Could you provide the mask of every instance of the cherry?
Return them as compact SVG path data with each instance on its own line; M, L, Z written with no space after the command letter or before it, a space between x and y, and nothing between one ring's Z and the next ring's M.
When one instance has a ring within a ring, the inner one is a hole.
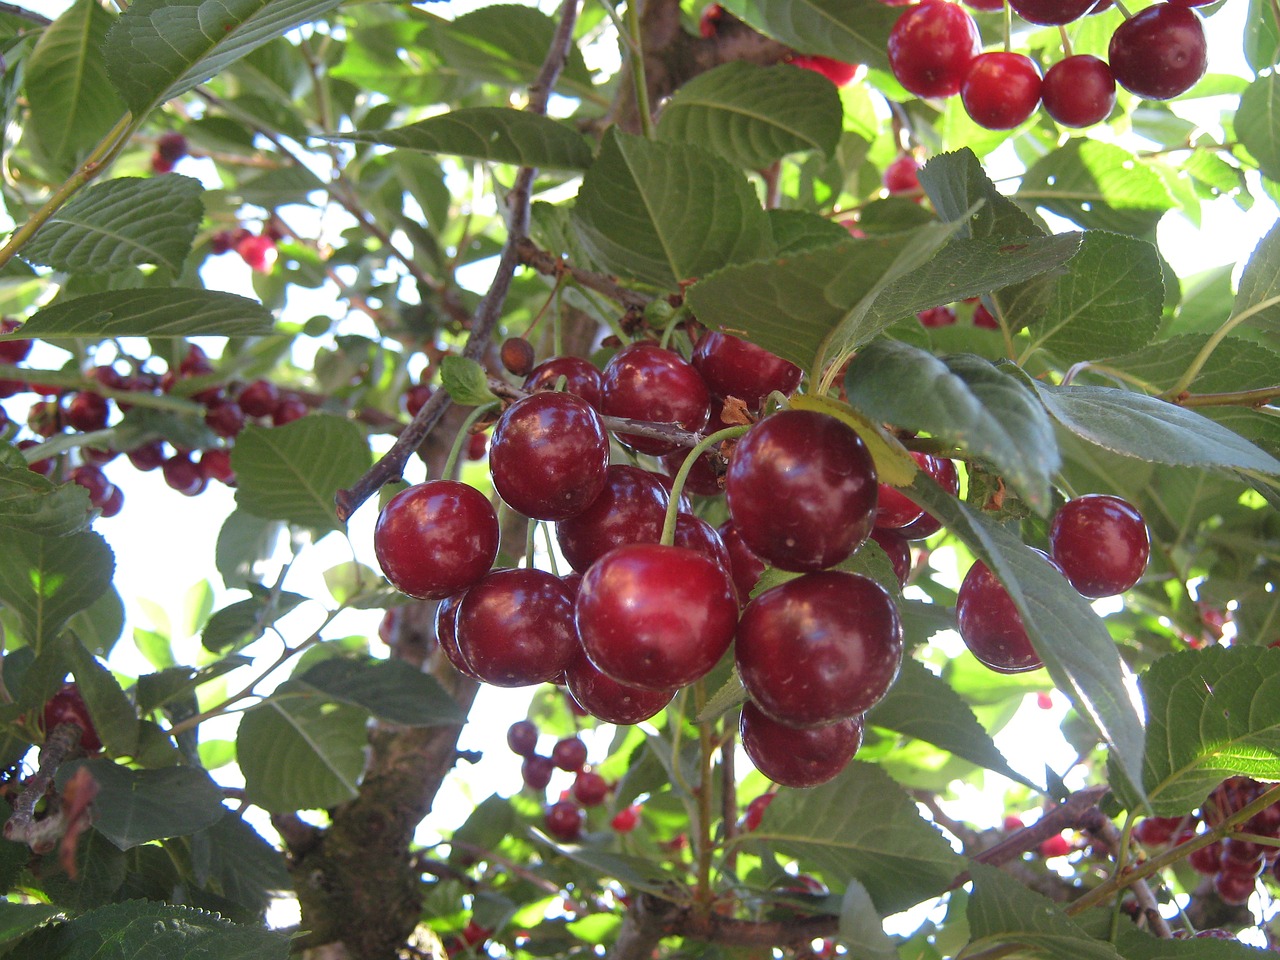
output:
M106 398L90 391L79 391L70 399L65 412L65 420L74 430L86 432L102 429L107 425L110 413L110 404Z
M193 462L189 455L178 454L165 460L161 467L166 484L178 492L186 496L195 496L204 491L208 482L199 465Z
M1006 815L1002 821L1002 829L1006 832L1010 833L1020 830L1025 829L1025 823L1020 817L1013 815Z
M101 504L100 509L102 518L110 518L119 514L123 507L124 497L122 490L117 486L113 485L105 501Z
M238 241L234 248L244 261L254 272L265 273L270 273L277 257L276 242L268 235L251 235Z
M985 12L993 12L1002 10L1004 6L1004 0L964 0L965 4L973 9Z
M708 422L710 401L708 388L695 368L675 353L650 342L637 342L623 348L607 364L601 376L602 399L600 410L606 415L660 423L670 423L689 431L699 431ZM619 433L618 439L640 452L658 455L671 452L679 446L672 441Z
M677 514L673 545L690 549L702 554L717 563L728 574L731 569L731 559L727 548L716 529L704 520L691 513L682 511Z
M523 389L530 392L542 390L554 390L561 377L565 380L563 391L578 396L598 410L601 405L601 375L599 370L586 360L571 356L550 358L537 365L524 380Z
M549 784L555 769L555 765L550 758L534 754L526 757L522 764L521 770L524 783L531 789L537 791L545 790Z
M738 602L728 573L715 562L685 547L638 544L614 549L596 562L584 575L576 605L576 620L585 652L598 669L619 682L653 690L670 690L694 682L712 669L731 644L737 620Z
M918 312L917 318L923 327L930 328L936 328L954 325L957 319L956 313L950 306L942 305Z
M82 487L88 492L90 501L93 506L101 508L108 500L115 487L98 467L86 464L78 467L71 471L70 480Z
M979 302L975 307L972 316L972 322L975 327L986 329L999 330L999 323L996 318L985 305Z
M1022 620L1012 599L996 577L982 561L976 561L968 571L958 591L956 609L959 633L968 648L980 662L999 673L1015 673L1038 669L1043 663L1031 644Z
M912 563L909 542L898 531L874 529L871 534L871 539L875 541L887 555L900 586L905 587L908 578L912 567Z
M881 699L898 675L903 653L902 627L895 603L886 590L871 579L851 573L828 571L805 575L763 592L745 607L737 633L734 658L745 689L761 711L777 721L795 727L816 726L862 714Z
M470 946L474 946L482 943L490 938L494 932L490 929L482 926L472 918L464 929L461 936L463 942Z
M547 832L556 839L565 842L572 842L580 837L585 819L585 811L577 804L568 800L562 800L552 805L545 813L544 822Z
M1133 838L1145 846L1161 846L1169 842L1184 824L1186 817L1152 817L1143 818L1134 826L1132 834Z
M1035 62L1023 54L1007 52L982 53L974 59L962 85L961 96L966 112L979 126L994 130L1010 130L1020 125L1034 113L1040 101L1042 81L1040 71Z
M223 449L210 449L202 452L199 463L201 474L208 480L217 480L228 486L234 486L236 478L230 459L230 451Z
M895 23L888 38L888 57L892 72L905 89L919 97L928 98L948 97L959 92L970 63L981 51L981 41L977 25L972 16L956 4L941 0L925 0L920 4L908 7Z
M918 175L921 165L915 157L908 153L901 153L885 168L882 178L883 186L890 195L895 195L918 192L921 188Z
M188 155L188 142L183 134L176 132L168 132L159 136L156 147L156 154L171 165L177 161Z
M63 411L56 401L37 401L31 405L28 411L27 426L35 434L42 437L49 438L61 431L64 425Z
M278 388L270 381L259 379L248 384L239 392L237 401L244 414L254 417L266 417L270 416L279 402L280 398Z
M501 687L514 687L554 680L562 674L578 647L573 621L573 600L558 576L533 568L497 570L484 576L466 591L456 613L456 640L463 657L482 681Z
M788 410L773 414L756 424L735 446L726 478L726 493L731 518L746 544L765 561L784 570L801 572L826 568L850 556L867 538L874 522L877 485L874 463L863 441L850 427L834 417L812 411Z
M621 810L610 820L610 825L617 833L628 833L632 831L638 826L640 818L639 807L632 805Z
M22 363L28 356L34 342L32 339L17 339L13 340L0 341L0 363L14 365ZM3 317L0 321L0 334L9 334L18 330L23 325L17 320Z
M769 792L753 798L747 805L742 824L744 830L748 832L754 831L760 826L765 812L776 797L777 793Z
M716 529L727 549L730 559L730 571L741 603L745 605L753 589L766 568L766 563L747 546L733 522L729 520Z
M76 683L66 683L45 704L42 711L42 724L47 737L59 725L65 723L73 723L81 728L80 746L86 753L94 753L103 747L84 700Z
M245 415L240 405L235 401L224 398L220 398L209 404L206 410L205 422L216 435L225 438L232 438L238 435L243 429L245 425Z
M309 408L304 400L295 394L282 394L276 406L271 414L271 419L274 426L282 426L302 418L309 412Z
M1187 858L1188 865L1199 874L1206 876L1215 876L1219 871L1219 863L1221 856L1221 843L1217 842L1193 851Z
M667 492L656 475L637 467L626 465L612 465L607 468L604 489L582 513L556 523L556 536L560 549L574 570L583 573L599 558L612 548L627 544L645 542L655 543L660 539L668 500Z
M596 806L602 804L609 791L609 785L605 778L594 772L582 770L578 774L571 789L572 797L584 806Z
M1086 495L1069 501L1059 509L1052 522L1049 535L1051 554L1075 589L1085 597L1094 598L1117 595L1133 587L1144 573L1150 553L1149 534L1141 513L1124 499L1108 495Z
M53 457L33 461L28 464L28 469L45 477L52 477L58 462ZM40 445L37 441L30 439L18 440L16 445L19 450L27 450Z
M523 377L528 375L534 367L535 355L534 348L527 340L517 337L505 339L500 349L500 358L504 368L513 375Z
M434 480L412 486L398 493L383 509L374 528L374 551L385 575L397 589L418 599L441 599L470 587L488 571L496 556L499 542L499 528L496 514L488 499L475 488L453 480Z
M1116 102L1116 84L1111 68L1104 60L1087 54L1080 54L1065 58L1049 68L1043 79L1041 93L1044 109L1056 121L1064 126L1075 128L1086 127L1104 121L1110 114Z
M509 747L513 753L523 757L529 757L535 753L538 739L538 730L535 724L528 720L514 722L507 731L506 740Z
M428 383L418 383L409 387L403 397L406 411L411 418L416 417L419 412L426 404L435 391Z
M897 488L888 484L881 483L878 487L875 530L897 530L920 518L925 513L923 509ZM927 455L913 452L912 457L922 466L924 459Z
M1108 61L1116 81L1131 92L1146 99L1165 100L1186 92L1204 75L1207 65L1207 43L1200 17L1189 8L1169 3L1157 3L1138 12L1118 26L1109 43Z
M851 83L857 78L861 65L854 63L848 63L819 55L796 55L788 61L798 67L817 72L838 87L846 86Z
M722 492L719 480L722 472L718 465L722 461L708 449L694 463L686 477L681 497L691 493L704 496L717 496ZM681 467L689 452L689 448L682 448L661 457L662 464L667 476L673 478ZM705 432L710 433L719 428L709 424Z
M931 478L953 496L958 495L959 485L959 477L955 462L947 458L928 456L923 465L925 470ZM942 523L926 511L920 518L896 530L897 534L907 540L920 540L931 536L942 528Z
M1052 26L1070 23L1084 16L1095 4L1097 0L1009 0L1009 5L1012 10L1029 23Z
M1213 877L1214 889L1226 905L1241 906L1247 903L1249 899L1256 890L1257 882L1255 877L1251 875L1228 872L1220 872Z
M581 772L587 760L587 746L578 736L561 738L554 746L551 756L552 763L560 769L570 772Z
M605 722L621 725L635 724L654 716L671 702L673 692L669 690L649 690L616 681L602 673L581 650L565 671L567 686L574 701L590 715Z
M126 455L135 469L144 472L148 472L161 467L166 458L163 441L154 440L126 452Z
M714 396L722 398L736 397L754 411L758 410L766 397L775 390L789 397L799 385L802 375L799 367L748 341L715 331L709 331L700 338L693 351L692 363Z
M861 746L863 731L862 716L845 719L823 726L805 729L790 727L770 718L749 701L743 706L740 724L740 738L745 751L757 769L768 778L782 785L794 787L812 787L831 780L843 770Z
M1040 855L1046 859L1065 856L1070 853L1073 848L1071 841L1063 834L1057 834L1046 839L1039 846Z
M598 413L584 400L569 393L538 392L518 401L505 410L495 426L488 464L496 491L511 508L528 517L541 520L565 520L585 510L604 489L609 461L609 440Z

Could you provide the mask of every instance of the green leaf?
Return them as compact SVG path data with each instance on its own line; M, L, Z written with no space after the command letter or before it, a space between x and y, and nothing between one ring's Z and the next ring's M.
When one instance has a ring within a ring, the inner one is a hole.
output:
M34 140L37 151L55 171L66 176L85 158L125 112L125 107L109 82L100 47L114 18L95 0L76 0L41 35L25 64L25 95L31 113L26 130Z
M896 960L899 956L895 942L884 932L883 919L876 910L866 889L857 880L851 879L847 881L841 905L839 923L839 941L844 945L851 960Z
M1280 354L1251 341L1234 337L1227 337L1219 342L1188 389L1196 393L1222 392L1265 387L1276 383L1280 364ZM1157 392L1172 388L1209 340L1208 333L1169 337L1129 354L1108 358L1103 361L1104 366L1124 371L1138 378Z
M1130 790L1140 791L1143 727L1124 682L1124 672L1115 643L1098 615L1049 562L1015 535L953 497L920 470L909 490L910 497L935 516L996 574L1016 606L1031 641L1057 687L1069 695L1079 714L1090 722L1110 748L1114 784L1128 783Z
M866 722L921 740L1035 789L1035 785L1012 769L987 732L982 727L967 703L944 681L919 662L909 657L904 660L899 676L884 698L866 714Z
M75 483L56 484L25 466L12 467L0 464L0 528L51 537L57 537L79 532L89 524L91 508L86 490Z
M585 138L567 125L544 116L504 107L471 107L458 109L406 126L390 130L361 131L328 137L333 140L380 144L400 148L531 167L578 170L587 168L593 162L591 148Z
M134 116L145 116L154 106L185 93L256 48L301 25L321 17L337 7L340 0L134 0L108 33L103 48L108 74Z
M1273 72L1250 83L1240 98L1240 102L1234 121L1236 134L1240 142L1258 162L1261 174L1274 181L1280 181L1280 74Z
M94 806L94 827L121 850L126 850L148 841L187 835L209 827L225 815L221 789L203 769L185 766L133 770L106 760L76 761L59 769L57 780L61 787L80 766L86 767L99 786Z
M74 615L68 623L69 629L89 652L105 659L109 655L122 634L124 625L124 607L118 591L112 585L87 608Z
M166 903L133 900L103 906L83 914L70 921L40 930L23 945L29 954L54 960L105 960L109 957L127 957L131 960L203 960L212 956L222 960L286 960L289 953L289 937L268 929L233 924L215 914L189 907Z
M1249 328L1258 330L1268 335L1280 335L1280 223L1276 223L1268 232L1253 251L1242 274L1232 313L1237 316L1247 312L1251 314L1246 322Z
M1022 882L994 867L975 862L969 867L974 884L967 911L972 940L966 949L975 953L1003 945L1020 947L1037 957L1046 957L1055 960L1122 960L1112 944L1094 939L1074 920L1063 913L1058 905L1030 889Z
M1051 478L1061 464L1052 424L1033 394L1019 378L1007 374L986 360L969 354L942 358L898 341L880 340L863 349L848 367L844 386L851 406L871 420L913 430L925 431L960 445L992 463L1000 474L1038 511L1045 515L1050 508ZM901 390L902 383L918 384L921 389Z
M1051 416L1069 430L1090 443L1124 456L1151 462L1183 466L1245 471L1268 475L1280 474L1280 461L1221 425L1191 410L1148 396L1114 388L1083 386L1048 386L1035 382L1035 388Z
M697 143L740 167L758 171L790 153L813 149L832 156L841 136L842 108L835 85L817 73L787 65L764 67L733 60L701 74L679 88L663 108L657 130L660 140Z
M228 515L219 532L215 552L215 565L227 589L242 588L260 581L254 569L258 564L269 557L284 527L279 521L266 520L244 510L237 509Z
M706 702L695 718L695 723L704 724L716 719L747 700L747 694L734 664L730 669L729 677Z
M172 666L139 677L136 689L136 699L139 712L146 714L163 707L173 701L188 695L199 686L239 667L253 664L252 658L230 655L204 667Z
M1148 714L1144 785L1156 815L1183 815L1199 805L1213 788L1228 776L1239 774L1267 780L1280 779L1280 650L1260 646L1214 647L1162 656L1142 676L1140 682Z
M87 338L97 340L115 337L138 336L154 338L177 338L197 335L239 337L264 335L271 332L273 321L270 313L259 303L238 295L200 289L168 288L111 291L58 302L37 312L22 326L21 337L60 340ZM14 335L0 335L0 340L21 338Z
M285 591L270 591L260 590L251 598L234 603L214 613L207 622L201 636L202 644L206 649L217 652L229 647L239 648L257 639L274 623L308 598L302 595Z
M775 3L768 0L730 0L721 5L759 31L805 54L817 54L852 63L863 63L873 68L888 70L886 51L889 33L901 12L867 0L797 0L791 3Z
M193 842L207 842L209 857L207 868L208 884L222 896L244 906L259 916L267 909L273 896L291 889L292 883L280 851L266 841L249 825L229 811L215 824L193 838Z
M1244 49L1246 61L1255 74L1274 66L1280 62L1280 23L1269 0L1250 0L1247 16L1247 25L1244 32Z
M329 701L307 686L290 680L280 686L270 698L244 713L237 736L237 758L245 779L247 799L272 813L331 807L354 798L365 761L367 710Z
M1030 207L1042 207L1087 229L1099 229L1145 237L1154 229L1156 223L1173 204L1173 199L1160 176L1131 153L1117 146L1086 138L1073 138L1063 146L1050 151L1027 170L1016 196L1018 201Z
M236 503L239 508L266 519L282 520L324 531L343 529L336 515L334 496L338 490L354 483L370 465L371 458L366 438L358 425L337 416L315 413L281 427L263 428L250 425L237 438L231 461L237 477Z
M67 660L97 731L108 752L114 755L133 755L137 749L139 730L138 718L133 705L112 673L100 663L77 641L66 640Z
M1131 925L1121 924L1115 944L1125 960L1257 960L1259 948L1234 940L1221 940L1213 938L1171 939L1157 938Z
M1078 253L1070 261L1064 274L1030 284L1011 302L1002 305L1017 327L1030 326L1034 345L1052 351L1062 362L1073 363L1144 347L1155 335L1160 325L1165 292L1163 276L1156 248L1145 240L1091 229L1085 233Z
M487 377L483 367L475 361L461 356L452 355L442 358L439 366L442 386L454 402L466 406L479 406L493 402L498 399L488 386Z
M940 154L930 159L919 172L919 180L942 220L950 222L964 221L959 237L999 241L1041 237L1046 234L1019 206L1000 192L984 171L976 155L968 147L955 152Z
M307 686L327 698L360 707L379 719L405 726L439 726L465 723L466 714L435 679L401 660L331 658L319 662L294 679L299 686Z
M178 273L187 257L204 212L200 181L173 173L167 176L146 178L120 178L93 185L78 194L52 216L31 241L23 246L21 255L29 262L72 272L107 272L150 263Z
M850 234L842 225L829 219L805 211L771 209L767 211L778 256L790 255L832 245L850 239Z
M27 640L38 652L44 644L57 636L74 614L89 607L108 587L114 574L114 555L101 536L92 531L56 538L47 538L24 532L11 531L5 535L5 549L0 555L0 599L21 619Z
M767 217L747 179L728 162L695 145L649 141L615 131L606 136L596 161L583 178L572 219L582 244L603 267L619 275L670 288L728 264L762 258L773 252Z
M8 901L0 901L0 944L10 943L23 937L54 919L64 919L66 915L63 910L43 904L33 903L16 903ZM6 820L8 811L6 806Z
M741 840L750 849L772 849L782 856L797 857L803 865L812 865L833 888L854 879L864 885L876 909L885 914L898 912L942 891L962 867L962 861L935 827L923 820L909 796L877 766L855 760L833 781L811 789L780 791L759 827Z

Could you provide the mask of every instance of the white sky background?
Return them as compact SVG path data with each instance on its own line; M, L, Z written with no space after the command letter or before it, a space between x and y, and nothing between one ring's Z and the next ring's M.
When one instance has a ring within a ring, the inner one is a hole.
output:
M132 598L148 598L167 610L174 624L182 622L183 598L192 586L213 575L218 608L244 595L223 590L212 566L212 548L223 519L234 506L233 492L215 482L195 500L184 499L165 485L159 471L140 474L122 457L106 467L109 478L121 485L127 499L122 513L114 519L96 521L95 528L109 540L117 556L117 586L129 609L129 622L111 663L129 676L149 669L130 642L132 626L148 626ZM525 716L529 692L484 688L460 743L461 749L484 750L484 760L450 777L420 835L425 841L458 824L478 801L493 792L512 793L520 787L519 761L507 751L503 737L508 724ZM1159 231L1161 249L1181 277L1219 265L1242 263L1276 219L1276 208L1256 190L1259 200L1247 214L1228 201L1205 205L1202 228L1197 229L1175 213L1164 218ZM1038 781L1046 762L1061 772L1074 757L1056 730L1066 706L1060 697L1051 711L1039 710L1031 699L997 741L1015 766ZM309 549L291 572L285 588L328 600L321 572L354 556L376 570L371 546L376 507L370 502L355 515L350 526L350 541L334 534ZM1246 2L1233 0L1206 22L1210 38L1210 72L1248 75L1239 44ZM989 773L987 790L968 790L956 812L978 824L998 824L1005 811L1001 779ZM209 286L252 295L249 269L234 254L212 260L204 275ZM302 319L320 313L340 317L343 308L332 288L319 292L291 289L290 315ZM375 635L379 612L352 612L335 622L328 635ZM306 637L322 616L309 603L279 623L292 644ZM214 186L209 162L186 159L176 169ZM596 738L587 737L593 762L604 758L613 729L605 727ZM207 723L202 734L203 740L234 737L234 723ZM53 17L70 4L59 0L33 0L25 6ZM46 347L32 357L34 363L61 365L64 353ZM197 638L175 643L179 660L197 655ZM274 658L279 648L268 637L247 652ZM455 0L446 6L452 15L487 4L472 0ZM1197 123L1207 116L1198 105L1173 105ZM377 335L370 323L359 315L348 332ZM569 785L569 776L558 772L548 796ZM477 288L487 283L484 267L472 272ZM26 414L9 400L5 405L14 419ZM1001 177L999 153L991 165L992 176ZM236 690L244 680L233 675L229 687ZM938 551L937 562L948 563L947 551ZM214 775L230 785L225 768ZM551 738L543 737L542 752L550 750ZM290 210L290 223L301 218ZM212 340L211 354L221 348Z

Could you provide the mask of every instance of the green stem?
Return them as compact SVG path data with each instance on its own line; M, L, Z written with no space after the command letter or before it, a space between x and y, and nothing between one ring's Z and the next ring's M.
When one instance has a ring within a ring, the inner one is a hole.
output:
M646 139L655 139L655 132L647 87L638 0L628 0L626 11L626 23L630 40L629 47L629 57L637 107L643 134Z
M662 545L672 545L679 508L679 502L687 477L698 457L709 448L725 440L739 437L746 433L751 425L742 425L726 428L711 434L700 441L690 450L673 479L672 489L660 541Z
M1274 296L1254 304L1247 309L1231 317L1211 335L1177 383L1162 395L1166 399L1176 398L1185 393L1221 342L1238 326L1259 313L1280 303L1280 296Z
M1249 390L1217 393L1195 394L1174 399L1179 406L1190 407L1224 406L1229 405L1252 406L1263 406L1280 397L1280 384Z
M468 440L470 428L486 413L499 405L498 400L475 408L467 416L455 437L452 447L443 468L441 476L446 479L453 478L463 444Z

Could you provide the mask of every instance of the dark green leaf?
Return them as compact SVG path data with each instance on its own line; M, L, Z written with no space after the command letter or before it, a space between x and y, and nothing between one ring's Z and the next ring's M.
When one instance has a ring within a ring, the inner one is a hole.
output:
M870 419L908 429L925 431L960 445L991 462L1006 480L1037 510L1046 514L1050 507L1050 479L1060 464L1052 423L1021 380L1007 374L985 360L969 354L943 358L897 341L880 340L863 349L850 365L844 383L850 405ZM920 388L904 392L902 383L918 384Z
M852 63L864 63L873 68L888 69L886 51L888 35L900 12L868 0L801 0L785 4L773 3L768 0L728 0L722 6L761 32L806 54L817 54Z
M490 403L498 399L489 387L484 369L478 362L461 356L447 356L441 359L440 372L442 386L454 402L466 406L478 406Z
M950 222L965 221L959 237L983 240L1001 241L1044 236L1044 231L1011 200L999 192L972 151L966 148L955 152L940 154L930 159L919 173L920 181L942 220Z
M265 428L250 426L238 437L232 456L232 465L237 477L236 506L264 519L282 520L324 531L341 529L334 502L336 491L355 482L370 465L369 447L362 431L354 423L336 416L315 413L281 427Z
M239 648L259 638L267 628L308 598L299 594L288 592L261 591L251 598L234 603L214 613L207 622L201 636L202 644L206 649L217 652L229 647Z
M649 141L613 131L606 137L596 161L585 175L572 216L579 238L594 258L613 273L665 287L674 287L679 281L697 278L728 263L749 261L771 255L773 247L767 218L752 188L740 171L724 160L695 145Z
M133 706L113 674L93 657L78 641L68 639L65 643L67 659L99 736L108 752L114 755L131 755L136 752L138 740L138 718Z
M849 239L850 235L842 225L830 219L803 211L771 209L767 211L778 256L789 255L831 245Z
M48 537L57 537L82 531L88 524L91 510L86 489L74 483L56 484L25 466L12 467L0 465L0 527Z
M435 679L401 660L331 658L321 661L296 678L297 684L308 686L327 698L361 707L379 719L406 726L428 726L460 724L466 721L466 714Z
M855 879L848 879L842 901L839 922L839 940L846 947L850 960L898 960L899 956L896 943L884 932L883 919L876 910L865 887Z
M1094 939L1074 920L1066 915L1057 904L1030 889L1019 880L995 868L974 862L970 869L974 884L967 911L972 939L967 949L974 952L1005 945L1020 947L1036 956L1064 960L1122 960L1112 944Z
M1257 161L1262 174L1272 180L1280 181L1280 74L1272 73L1254 80L1241 96L1238 110L1235 116L1235 131L1241 143Z
M1034 785L1011 768L989 735L981 726L967 703L944 681L914 659L906 658L896 681L884 698L866 714L867 722L926 742L1035 789Z
M1195 393L1222 392L1266 387L1276 383L1280 369L1280 354L1250 341L1234 337L1227 337L1218 343L1206 362L1188 388ZM1208 333L1170 337L1128 354L1103 360L1105 366L1121 370L1139 378L1154 392L1161 392L1174 386L1208 341Z
M1213 938L1170 939L1157 938L1130 925L1121 924L1115 944L1125 960L1258 960L1259 948L1234 939L1224 940Z
M187 696L199 686L239 667L249 665L253 662L251 658L236 656L229 656L203 667L173 666L139 677L136 690L137 706L141 713L146 714L162 707L174 700Z
M60 302L39 311L24 324L20 336L54 340L89 338L96 340L114 337L137 336L156 338L172 338L199 335L241 337L267 334L272 330L272 316L257 302L234 294L198 289L168 288L111 291ZM0 340L17 338L11 335L0 335Z
M63 910L49 905L34 903L16 903L8 901L0 901L0 945L22 938L51 920L65 918L66 914Z
M225 519L218 536L215 557L215 565L228 589L241 588L260 581L255 572L256 566L269 557L284 526L278 521L266 520L244 510L235 510Z
M353 798L365 761L367 710L329 702L309 687L290 680L279 687L271 697L244 713L237 736L237 757L245 779L247 799L272 813L331 807Z
M380 144L400 148L532 167L579 170L588 167L592 161L591 149L585 138L565 124L543 116L505 107L470 107L455 110L403 127L390 130L362 131L333 136L329 139Z
M835 85L817 73L788 66L761 67L741 61L730 61L701 74L680 87L663 108L657 132L660 139L699 144L738 166L758 171L790 153L813 149L831 156L841 135L842 111Z
M212 826L191 839L193 843L206 842L208 846L207 885L222 896L249 909L254 914L264 913L274 895L290 889L292 885L281 852L262 838L254 829L229 811Z
M709 722L721 716L747 700L747 694L734 665L731 669L730 676L706 702L695 718L696 723L701 724Z
M60 769L57 778L59 785L63 784L82 766L88 769L99 787L95 801L94 827L122 851L149 841L190 834L208 827L222 818L226 811L222 804L222 789L201 769L183 766L135 770L104 760L76 761Z
M76 874L74 879L61 870L49 869L43 872L41 883L44 893L53 901L70 911L83 911L115 900L125 880L128 870L126 855L96 829L91 828L79 839L75 852ZM50 954L34 953L31 955L43 957Z
M833 889L853 878L865 887L877 910L887 914L902 910L942 891L962 867L962 861L934 826L922 820L912 799L879 768L856 760L831 782L808 790L785 790L777 795L761 825L743 840L750 849L767 848L816 868Z
M54 539L11 530L5 537L5 548L0 557L0 598L22 621L27 640L38 650L60 632L72 616L90 606L108 587L114 574L114 555L101 536L92 530Z
M1269 335L1280 335L1280 223L1276 223L1259 243L1251 255L1240 280L1239 288L1233 307L1233 314L1237 317L1248 313L1247 326Z
M335 9L342 0L223 0L215 5L199 0L134 0L108 33L103 48L109 77L135 116L144 116L155 106L194 88L252 50Z
M1016 198L1029 207L1043 207L1088 229L1099 229L1145 237L1174 202L1161 177L1132 154L1117 146L1090 139L1073 138L1065 145L1048 152L1026 172Z
M74 615L69 622L68 627L84 647L92 654L104 658L108 657L122 633L124 625L124 607L118 591L112 585L87 608Z

